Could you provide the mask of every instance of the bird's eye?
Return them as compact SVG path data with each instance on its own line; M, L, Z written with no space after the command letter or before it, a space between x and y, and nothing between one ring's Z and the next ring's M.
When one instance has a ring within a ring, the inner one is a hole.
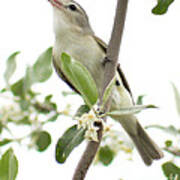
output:
M71 4L68 6L70 10L75 11L77 10L77 7L73 4Z

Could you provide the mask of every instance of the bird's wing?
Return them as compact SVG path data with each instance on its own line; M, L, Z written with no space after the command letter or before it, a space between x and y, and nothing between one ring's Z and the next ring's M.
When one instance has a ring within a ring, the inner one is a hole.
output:
M93 36L95 40L102 50L106 53L107 53L107 44L99 38L97 36Z
M70 82L65 76L62 71L58 66L55 61L54 59L53 62L55 69L57 73L63 81L64 81L76 92L80 94L78 91ZM120 67L120 64L118 64L117 69L118 72L120 77L121 77L121 78L123 85L129 93L131 95L133 102L134 102L131 90L129 85L127 81L123 72ZM94 38L97 43L100 47L106 54L107 51L107 44L104 42L99 38L95 36L94 37Z
M124 74L120 67L120 63L119 65L118 63L117 70L121 78L123 85L129 93L131 96L133 100L133 98L132 93L129 85L127 80L126 79ZM99 38L95 36L94 37L94 38L97 43L100 47L106 54L107 51L107 44L104 42Z

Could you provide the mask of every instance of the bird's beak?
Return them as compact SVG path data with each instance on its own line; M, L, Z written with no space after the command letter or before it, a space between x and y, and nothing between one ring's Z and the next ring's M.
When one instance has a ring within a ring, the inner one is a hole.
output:
M52 5L53 6L59 8L57 9L62 9L63 5L59 0L48 0Z

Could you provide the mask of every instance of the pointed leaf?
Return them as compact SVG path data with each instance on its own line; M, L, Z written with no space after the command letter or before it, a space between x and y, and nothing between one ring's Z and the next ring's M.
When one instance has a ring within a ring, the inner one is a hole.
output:
M17 125L32 125L32 123L29 117L30 116L24 116L23 118L17 121L15 121L13 122Z
M5 152L2 157L0 161L0 179L3 180L15 180L17 175L18 169L18 162L16 156L14 154L12 149L11 148Z
M33 70L34 82L43 82L49 79L52 73L52 69L51 65L52 59L52 49L51 47L49 48L43 53L42 53L36 62L33 66Z
M178 178L176 180L180 180L180 168L175 165L175 164L171 162L167 162L162 165L162 169L164 173L165 176L169 179L172 177L176 177L175 176ZM174 180L176 179L174 178Z
M62 163L64 163L69 155L75 147L77 147L84 139L85 130L83 129L77 129L77 125L74 125L66 131L63 135L58 141L57 145L56 146L56 158L57 162Z
M156 106L152 105L140 105L138 106L134 106L127 108L122 108L119 110L106 113L108 115L112 117L117 116L121 116L125 115L134 114L143 110L151 108L157 108Z
M90 110L89 106L85 105L81 105L78 109L75 115L77 117L81 117L84 113L88 113Z
M30 90L32 85L33 85L34 81L34 75L32 67L27 67L26 72L23 83L23 89L24 93L26 93Z
M153 8L152 13L156 15L161 15L166 13L169 7L174 1L175 0L158 0L158 4Z
M145 127L146 129L150 128L154 128L159 129L168 133L176 136L176 135L180 134L180 130L176 129L175 127L171 125L167 127L166 127L159 125L150 125Z
M87 105L91 107L92 106L95 104L98 98L98 93L96 85L91 75L85 67L79 62L71 59L71 57L65 53L62 53L61 59L62 69L64 73L68 79L75 87L81 94L84 100L87 104Z
M54 115L47 120L47 122L55 122L57 119L59 115L60 114L56 114Z
M13 84L12 84L10 88L14 96L18 96L24 98L25 94L29 91L27 90L30 90L30 82L27 76L24 77L26 78L22 78L18 80L18 81Z
M138 96L136 103L138 105L143 105L143 99L145 96L146 95L142 95Z
M24 79L23 78L19 80L12 85L11 86L11 90L14 95L15 96L19 96L23 97L24 95L24 88L23 90Z
M62 95L65 97L71 95L77 95L77 93L72 91L62 91Z
M8 91L8 89L6 88L4 88L0 90L0 93L3 93Z
M4 140L0 141L0 147L5 145L8 144L14 140L10 139L2 139Z
M53 96L51 93L49 96L48 94L45 98L45 102L49 103L49 101L50 103Z
M180 94L178 90L174 84L172 82L172 86L173 88L174 94L176 105L176 109L178 114L180 115Z
M19 52L16 52L11 55L10 56L7 61L6 70L4 74L4 77L7 83L8 83L11 77L15 71L16 67L16 60L15 62L16 58L16 56L21 52L17 51Z
M37 103L33 104L34 108L40 113L46 114L51 112L52 111L56 111L57 107L58 106L54 103L43 103L35 102Z
M52 58L52 48L49 48L41 55L33 66L34 67L27 67L25 76L19 80L11 86L11 90L15 96L19 96L24 97L25 94L29 92L33 92L31 90L31 86L35 83L39 82L43 82L45 81L51 76L52 72L51 62Z

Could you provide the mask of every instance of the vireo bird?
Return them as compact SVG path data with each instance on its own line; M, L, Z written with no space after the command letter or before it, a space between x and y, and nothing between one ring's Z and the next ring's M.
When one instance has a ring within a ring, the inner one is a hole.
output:
M55 42L53 50L53 60L54 66L59 76L72 88L76 91L72 84L66 78L61 69L60 57L64 51L76 60L80 61L88 70L91 74L95 82L99 92L101 92L101 89L104 76L104 72L105 68L103 64L103 60L106 54L107 45L103 41L96 37L91 27L89 22L88 17L84 9L76 2L72 0L49 0L53 7L54 19L54 24ZM157 146L143 129L134 115L126 115L124 116L116 117L115 120L119 122L133 141L142 158L146 165L150 165L154 159L160 159L164 155L158 146ZM115 86L112 93L112 101L111 110L117 110L123 108L131 107L134 105L132 95L128 84L122 71L118 65L117 69Z

